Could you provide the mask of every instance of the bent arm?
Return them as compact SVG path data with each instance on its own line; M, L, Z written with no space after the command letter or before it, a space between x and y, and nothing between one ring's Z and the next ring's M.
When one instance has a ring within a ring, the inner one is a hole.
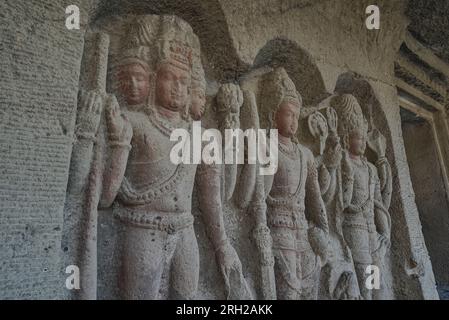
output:
M337 184L338 186L337 177L337 169L334 167L330 168L323 164L320 164L318 171L318 180L321 193L323 201L327 204L331 203L337 196Z
M392 192L392 175L391 168L388 161L385 157L381 157L376 163L376 167L379 173L380 185L380 191L384 207L388 209L390 207Z
M116 142L110 142L111 151L104 174L103 181L103 186L101 198L100 203L100 207L106 208L111 206L120 188L126 169L127 162L129 154L131 148L130 144L123 142Z
M67 191L69 195L73 195L74 196L83 194L84 191L86 191L88 184L88 177L91 171L93 155L94 135L90 136L82 134L78 135L73 147L71 160L70 167L70 172Z
M383 199L381 192L381 188L379 179L375 173L376 184L375 182L375 192L374 196L375 200L374 207L374 212L375 216L374 216L376 228L378 233L384 236L388 239L390 239L391 225L391 218L387 208L384 204Z
M210 165L200 164L197 170L196 179L198 190L199 207L206 226L206 232L215 249L216 250L225 244L227 240L223 217L221 197L221 178L220 176L221 170L220 166L214 165Z
M320 186L318 180L318 174L314 160L312 155L310 155L311 159L308 159L307 168L306 192L305 203L307 209L308 215L308 220L315 226L321 229L327 234L329 231L327 216L325 206L321 194Z

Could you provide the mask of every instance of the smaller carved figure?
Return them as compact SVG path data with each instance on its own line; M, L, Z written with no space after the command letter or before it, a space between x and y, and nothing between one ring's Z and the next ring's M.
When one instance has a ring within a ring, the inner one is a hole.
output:
M261 102L262 128L277 129L279 137L279 147L278 170L270 181L265 180L265 186L267 209L267 222L271 232L275 262L274 268L276 281L277 299L317 299L321 266L326 262L328 235L328 225L325 207L321 196L315 161L311 151L297 142L295 136L298 126L299 116L302 100L293 83L283 68L279 68L266 75L263 84Z
M391 174L388 162L385 157L385 140L376 129L368 134L368 125L358 101L354 96L346 94L334 97L331 102L331 106L338 112L338 138L333 124L323 157L323 162L320 168L320 179L323 196L328 206L333 229L338 237L341 251L348 256L349 261L353 262L355 273L357 277L359 290L363 299L372 299L372 291L365 286L367 275L366 268L370 265L382 266L382 261L389 246L391 223L388 211L391 195ZM367 143L378 156L377 168L366 159L365 154ZM383 175L379 180L378 171ZM340 141L344 144L341 148Z

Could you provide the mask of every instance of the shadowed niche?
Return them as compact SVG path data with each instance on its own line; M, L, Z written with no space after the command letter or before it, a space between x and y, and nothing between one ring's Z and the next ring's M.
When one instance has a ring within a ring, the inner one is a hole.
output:
M261 48L255 59L253 67L255 69L265 66L276 67L284 67L294 83L297 90L301 93L305 105L313 105L330 95L326 90L321 73L311 56L295 42L284 38L277 38L267 42L265 46Z
M132 0L104 0L99 3L97 14L93 20L95 25L111 16L156 14L165 14L178 16L187 22L192 28L194 32L200 39L202 56L204 66L207 77L222 81L237 79L237 78L250 67L239 58L228 30L228 25L220 4L218 0L210 0L206 1L196 0L189 1L169 0L160 1L150 0L130 1Z

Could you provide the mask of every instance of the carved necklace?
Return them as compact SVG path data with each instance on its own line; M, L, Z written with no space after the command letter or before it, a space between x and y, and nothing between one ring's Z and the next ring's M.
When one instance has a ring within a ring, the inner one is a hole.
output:
M281 143L278 143L279 150L288 157L293 160L295 160L299 158L299 150L296 144L292 143L292 149L289 149L288 147Z
M289 192L285 198L280 199L276 199L268 195L267 198L267 202L269 205L277 207L277 208L281 207L285 208L292 204L292 200L297 199L300 194L301 188L302 183L300 182L306 177L305 166L303 162L302 152L301 151L295 142L293 145L293 150L284 149L287 156L294 153L295 157L291 160L299 160L301 167L300 171L298 172L299 176L299 182L297 187L294 193ZM284 153L281 146L280 148L283 153Z
M354 165L360 168L367 167L368 167L367 160L365 157L361 156L359 160L359 161L352 160L354 161L352 161Z
M147 114L150 121L162 134L168 137L170 137L173 130L182 128L186 129L191 126L187 123L181 119L177 121L174 123L160 116L153 108L149 108Z

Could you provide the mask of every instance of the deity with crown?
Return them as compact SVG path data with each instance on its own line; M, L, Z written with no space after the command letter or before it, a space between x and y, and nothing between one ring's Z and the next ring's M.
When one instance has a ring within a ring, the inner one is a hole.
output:
M236 270L241 273L241 262L226 235L223 221L220 189L221 169L214 165L174 164L170 161L170 152L176 141L169 141L172 130L180 128L191 130L191 117L200 117L204 109L204 73L201 66L199 41L188 24L175 16L150 16L137 20L127 37L127 44L116 66L116 73L119 92L117 99L113 98L106 111L110 155L105 170L101 200L101 207L112 206L114 215L121 223L124 230L121 242L122 249L120 281L119 285L122 299L195 299L199 277L199 258L198 245L193 226L194 218L191 213L193 187L196 180L200 206L206 229L216 255L217 264L227 284L231 273Z

